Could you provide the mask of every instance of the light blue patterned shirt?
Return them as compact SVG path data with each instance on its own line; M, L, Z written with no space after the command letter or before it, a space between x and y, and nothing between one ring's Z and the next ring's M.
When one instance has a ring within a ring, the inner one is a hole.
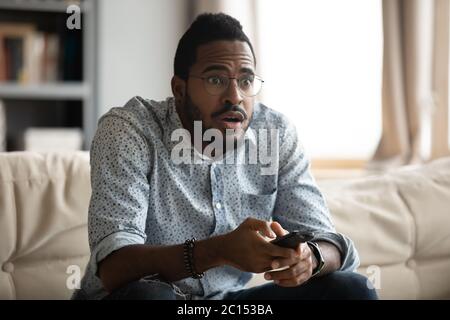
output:
M160 102L134 97L123 107L112 109L99 120L99 125L91 149L91 174L92 194L90 203L88 225L91 256L80 286L83 295L91 299L100 299L107 294L97 274L97 264L112 252L122 247L135 244L166 245L180 244L189 238L203 239L232 231L248 217L278 221L286 230L304 230L317 232L317 240L329 241L340 249L342 256L342 270L353 271L359 264L358 255L351 240L335 231L329 212L323 197L309 171L309 162L297 137L295 127L281 114L259 103L255 104L253 118L247 131L245 143L236 153L248 151L250 144L258 144L260 138L256 133L260 129L279 129L279 147L274 159L276 167L275 174L260 174L263 164L255 163L229 164L225 161L215 161L204 159L194 164L175 164L171 159L171 151L180 142L171 140L173 130L183 128L172 97ZM227 292L242 289L253 275L228 266L223 266L208 270L202 279L187 278L173 284L194 299L221 299Z

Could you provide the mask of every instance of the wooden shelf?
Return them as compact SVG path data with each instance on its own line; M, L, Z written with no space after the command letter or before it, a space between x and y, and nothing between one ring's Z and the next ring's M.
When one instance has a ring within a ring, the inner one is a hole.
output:
M0 83L0 99L41 99L52 100L56 99L71 100L82 100L89 96L90 94L89 86L84 83L66 83L44 84L29 85L9 84Z
M72 80L43 83L21 83L13 81L0 82L0 98L8 114L8 133L11 138L10 147L14 148L21 145L16 143L20 136L26 128L36 126L76 126L82 128L84 139L84 148L89 149L92 138L95 132L97 120L97 83L96 73L97 31L98 11L97 0L0 0L0 20L10 24L21 23L36 25L36 31L59 34L67 31L64 16L68 17L67 8L72 4L80 7L82 16L82 32L71 41L76 41L77 48L77 54L81 56L82 65L75 67L81 69L82 80ZM70 76L70 79L78 79L80 76ZM21 111L27 113L22 115ZM60 69L58 74L62 73Z

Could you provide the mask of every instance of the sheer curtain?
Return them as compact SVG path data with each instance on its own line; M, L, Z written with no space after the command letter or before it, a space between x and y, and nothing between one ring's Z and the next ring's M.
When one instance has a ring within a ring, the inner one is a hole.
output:
M432 145L431 156L432 159L444 156L450 155L449 139L450 135L449 126L450 126L449 109L449 86L450 68L449 60L450 54L449 50L450 40L450 36L449 32L450 26L450 0L436 0L435 9L435 25L434 47L433 86L435 94L437 107L433 119L432 139L436 142Z
M384 46L382 100L383 120L383 132L377 148L369 167L379 169L424 162L431 159L448 154L447 127L448 93L448 0L383 0L383 22Z

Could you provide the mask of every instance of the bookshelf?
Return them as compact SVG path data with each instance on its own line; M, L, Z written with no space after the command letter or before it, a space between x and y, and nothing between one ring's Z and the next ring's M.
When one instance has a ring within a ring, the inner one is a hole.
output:
M82 100L90 96L90 87L84 83L62 83L50 84L28 85L7 84L3 83L0 87L0 96L5 99L17 99L21 98L34 99L61 99Z
M0 101L3 106L6 122L6 151L23 150L24 146L23 141L27 128L65 128L80 129L83 137L82 149L90 149L90 143L94 134L98 116L96 67L97 43L97 0L66 1L62 0L0 0L0 40L6 29L15 32L20 29L29 31L23 38L23 47L14 51L15 47L9 44L8 57L16 52L21 52L23 57L21 68L15 69L14 58L7 60L8 65L2 79L0 64ZM81 29L67 29L66 22L71 13L66 13L67 7L73 3L81 9ZM36 47L42 48L46 49L39 51L40 55L33 55ZM28 35L34 36L32 42L28 42ZM39 41L46 44L38 47ZM28 55L22 52L33 52ZM16 69L22 72L15 73ZM50 48L56 48L52 52Z

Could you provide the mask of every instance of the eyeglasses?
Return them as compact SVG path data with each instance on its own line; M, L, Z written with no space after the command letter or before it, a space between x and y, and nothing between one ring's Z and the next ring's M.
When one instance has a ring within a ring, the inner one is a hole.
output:
M262 85L264 81L256 75L247 74L239 77L229 77L221 75L213 75L205 77L198 76L194 75L189 75L189 77L197 78L203 80L203 84L205 89L209 94L214 95L220 95L227 91L232 79L236 79L240 92L244 95L248 97L256 96L260 92Z

